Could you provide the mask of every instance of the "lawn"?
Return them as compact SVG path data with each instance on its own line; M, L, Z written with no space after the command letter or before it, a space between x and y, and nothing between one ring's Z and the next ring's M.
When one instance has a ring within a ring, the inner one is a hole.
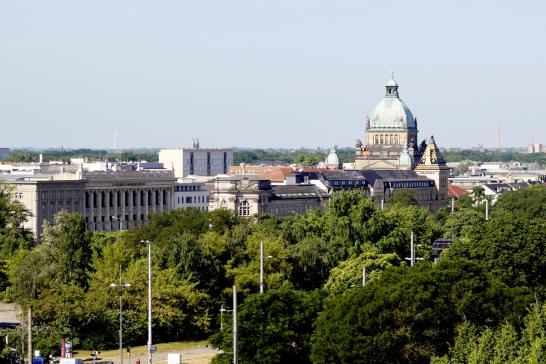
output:
M208 341L187 341L185 342L173 342L156 344L157 348L157 352L153 354L153 364L167 364L167 353L182 353L182 363L195 364L209 364L214 356L216 355L216 351L207 347ZM141 364L147 364L146 346L131 347L130 358L125 347L123 351L123 364L135 364L138 358ZM112 361L116 364L119 364L119 349L100 352L97 361ZM75 357L80 358L88 363L92 363L91 351L81 350L75 353Z

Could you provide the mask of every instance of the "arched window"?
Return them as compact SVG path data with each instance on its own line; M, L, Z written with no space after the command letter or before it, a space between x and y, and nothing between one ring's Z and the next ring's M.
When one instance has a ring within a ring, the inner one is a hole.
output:
M248 201L244 200L245 201L240 202L239 207L239 216L250 216L250 206Z

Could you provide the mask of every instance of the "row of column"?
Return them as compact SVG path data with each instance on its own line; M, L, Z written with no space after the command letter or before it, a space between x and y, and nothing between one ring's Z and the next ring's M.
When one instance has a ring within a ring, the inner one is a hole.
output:
M171 209L172 188L129 189L110 189L109 188L86 191L86 214L88 226L95 230L115 231L131 227L138 223L142 223L148 220L148 216L150 213L167 211Z

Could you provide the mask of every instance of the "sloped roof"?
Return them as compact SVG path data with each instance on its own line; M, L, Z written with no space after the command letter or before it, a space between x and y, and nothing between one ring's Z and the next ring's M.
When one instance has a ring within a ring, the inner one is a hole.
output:
M470 195L471 193L471 191L465 189L458 186L453 185L449 185L448 188L448 197L452 197L457 198Z

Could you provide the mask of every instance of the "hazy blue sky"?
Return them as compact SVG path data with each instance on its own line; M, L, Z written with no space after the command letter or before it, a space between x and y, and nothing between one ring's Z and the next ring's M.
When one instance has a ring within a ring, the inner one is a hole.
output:
M416 1L222 0L166 1L157 0L17 1L0 2L0 146L75 147L112 148L114 131L118 131L119 147L187 145L194 136L205 146L273 147L352 146L356 138L362 139L365 117L382 98L390 67L395 67L401 96L419 120L420 139L434 133L439 146L495 145L496 122L500 117L503 146L525 146L533 141L546 143L545 97L546 71L546 1Z

